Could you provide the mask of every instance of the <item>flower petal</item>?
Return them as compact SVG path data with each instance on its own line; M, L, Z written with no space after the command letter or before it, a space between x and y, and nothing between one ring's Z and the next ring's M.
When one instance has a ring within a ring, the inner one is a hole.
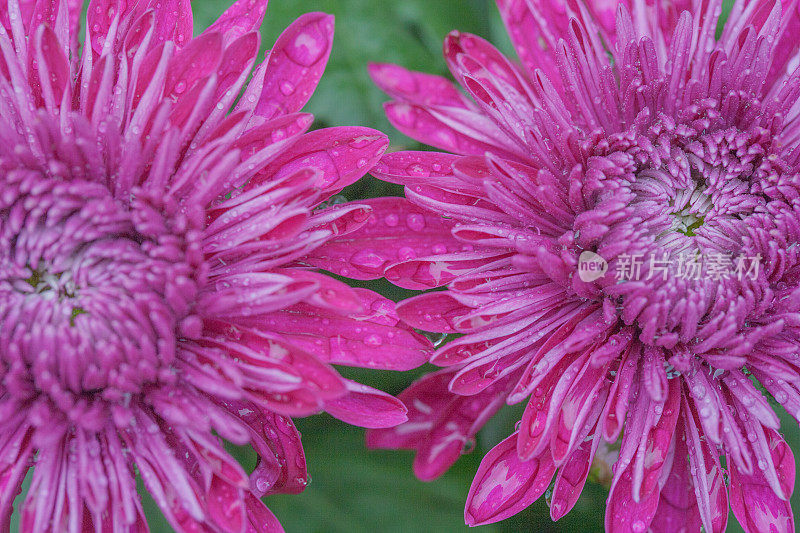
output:
M468 525L473 526L497 522L524 510L541 496L550 484L555 468L548 452L527 461L521 461L516 453L517 446L516 441L518 434L514 433L497 445L485 455L471 485L465 509L465 520Z
M255 114L270 119L277 116L296 112L303 108L313 93L325 69L330 53L333 39L334 21L332 16L321 13L307 13L298 18L281 35L270 52L266 68L263 89L259 100L255 107Z
M267 324L270 330L291 341L294 346L300 347L329 363L368 368L379 368L397 370L407 370L415 368L427 361L430 354L430 344L428 340L400 322L394 310L394 303L367 289L354 289L364 311L347 315L327 309L302 304L253 320L253 324Z
M430 332L451 333L455 332L453 320L469 312L471 308L463 305L447 292L435 292L417 296L404 300L397 305L397 313L401 320L415 328Z
M401 401L388 394L368 386L347 380L346 383L348 391L346 395L336 399L327 401L324 407L325 411L335 417L347 423L367 428L380 428L393 427L406 421L407 410Z
M223 43L225 47L246 34L260 28L267 8L267 0L237 0L234 4L223 13L204 33L208 33L219 32L223 37Z
M747 533L770 531L777 533L794 532L794 522L792 510L788 499L794 486L795 467L792 451L776 430L765 429L773 461L778 471L788 500L783 500L777 497L760 469L754 469L752 474L743 473L729 457L727 462L730 475L730 504L735 516Z
M456 87L452 82L443 77L408 70L398 65L373 63L369 67L369 73L372 79L379 88L393 98L425 106L430 105L439 105L459 107L467 109L474 107L471 103Z
M247 187L251 188L268 180L276 180L304 168L312 167L320 171L321 177L317 185L322 195L329 196L335 194L365 175L380 158L388 146L388 138L380 132L368 128L354 127L335 127L316 130L304 135L301 142L285 149L277 158L262 169L259 175L250 180Z
M452 224L442 217L420 208L401 198L380 198L357 202L372 208L372 213L366 223L357 230L332 239L317 249L303 260L309 264L341 275L357 279L374 279L382 276L389 265L416 257L462 250L464 246L450 235Z

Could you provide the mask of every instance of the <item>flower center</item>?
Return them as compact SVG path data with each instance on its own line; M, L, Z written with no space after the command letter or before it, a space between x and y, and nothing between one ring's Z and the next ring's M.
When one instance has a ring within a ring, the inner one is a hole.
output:
M682 126L664 117L644 131L631 130L596 146L598 155L589 159L586 171L588 189L597 192L595 205L576 219L576 258L587 250L597 254L607 263L607 272L596 281L605 295L618 302L623 322L641 326L643 342L671 347L678 342L696 342L704 324L725 322L732 329L738 328L770 292L761 288L765 274L764 255L753 235L765 222L768 213L776 214L788 208L778 184L783 180L780 160L771 155L771 141L762 129L742 130L735 126L712 128L711 111L704 120L691 120ZM727 308L727 315L718 317L718 306ZM702 128L689 127L689 122Z
M0 377L5 389L22 401L45 396L66 411L83 401L121 402L152 384L174 379L172 368L178 338L199 330L199 319L190 312L198 289L196 261L189 261L197 239L180 216L163 216L163 206L143 196L133 198L129 207L119 203L102 184L79 181L61 181L26 171L13 171L5 177L9 190L0 197Z
M705 193L705 186L699 186L688 194L681 194L672 205L676 210L672 213L673 221L671 231L680 233L688 237L692 237L696 236L695 231L703 226L706 216L713 208L709 195Z

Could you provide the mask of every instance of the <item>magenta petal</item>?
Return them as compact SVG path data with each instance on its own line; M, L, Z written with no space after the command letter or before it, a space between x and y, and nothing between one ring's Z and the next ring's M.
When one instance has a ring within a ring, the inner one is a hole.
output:
M193 15L190 2L192 0L149 0L149 7L155 9L156 19L156 34L162 36L166 40L173 40L179 48L190 41L194 30L193 25Z
M278 115L293 113L302 109L313 93L322 75L330 55L333 38L334 20L332 16L321 13L308 13L303 15L290 25L279 38L270 52L266 69L262 94L255 108L255 114L271 119Z
M241 352L238 356L245 357L256 366L263 365L267 368L271 368L270 359L274 360L275 364L284 365L294 369L302 381L303 386L314 388L318 396L322 399L334 398L342 395L345 390L343 380L335 370L311 354L290 343L285 342L277 336L258 331L241 328L236 334L236 340L251 351Z
M770 487L763 473L754 467L752 474L746 474L737 467L735 462L728 458L730 481L729 485L731 509L747 533L758 533L766 531L777 533L788 533L794 531L794 522L792 510L789 501L778 498ZM795 467L792 451L780 435L774 430L765 428L770 449L781 483L788 498L794 486Z
M446 407L437 411L427 434L417 447L417 453L413 466L415 475L420 479L426 481L435 479L447 471L459 457L473 446L475 437L480 428L504 405L504 394L509 380L498 380L495 384L481 393L468 397L454 396Z
M208 32L195 39L191 40L188 45L177 52L170 60L164 92L165 96L177 99L186 91L215 71L219 65L223 52L221 35L216 32Z
M525 509L540 497L550 484L555 468L548 452L527 461L521 461L516 453L516 432L496 446L485 455L472 483L466 503L465 516L466 523L471 526L493 523L509 517Z
M368 128L354 127L335 127L312 131L302 137L302 142L283 150L281 155L264 168L257 179L251 180L247 187L252 187L266 180L276 180L304 168L312 167L320 172L321 177L317 185L322 195L332 195L364 176L383 154L388 145L388 139L384 134Z
M37 0L30 17L31 25L41 23L46 24L56 32L63 48L69 46L73 52L77 43L83 0ZM23 13L28 10L24 7L27 2L20 2ZM61 8L67 8L68 14L61 13Z
M243 530L246 519L246 512L244 500L245 492L239 488L225 482L218 477L214 477L206 494L208 518L223 531L238 532Z
M396 426L407 420L407 410L401 401L388 394L368 386L350 381L346 381L348 392L345 396L325 402L324 410L331 415L347 423L367 428L387 428Z
M367 432L366 443L369 448L404 449L416 449L426 437L428 431L432 428L439 411L449 404L453 399L448 390L448 384L452 376L452 371L446 370L425 375L402 392L398 397L408 409L408 421L402 425L392 428L373 430Z
M247 494L245 498L246 504L246 511L248 523L245 529L245 533L283 533L284 531L278 520L270 510L265 506L263 502L251 494Z
M496 252L470 252L452 253L411 259L390 266L385 273L385 277L394 284L407 289L416 290L428 289L446 285L454 280L460 275L470 273L476 268L493 259L498 259L503 257Z
M404 151L386 154L370 172L375 176L384 181L410 186L417 185L427 185L449 190L461 191L478 195L483 192L483 188L478 184L467 183L453 173L453 165L461 158L455 155L437 152L427 152Z
M488 151L509 159L515 160L521 157L516 151L514 143L490 120L476 111L458 108L444 107L426 107L402 101L385 103L386 116L394 126L403 133L418 141L456 154L467 155L482 155Z
M674 454L670 471L663 483L660 493L660 498L656 513L650 527L653 532L660 533L672 533L678 531L700 531L702 524L698 504L698 500L694 492L688 489L694 487L693 477L688 459L688 453L686 443L679 432L676 436Z
M401 198L380 198L357 202L372 208L372 212L367 221L360 229L330 240L303 259L313 266L356 279L374 279L382 276L389 265L416 257L461 250L464 246L450 235L452 224L445 219L420 208Z
M303 491L307 484L308 477L304 453L299 433L290 418L281 416L248 402L231 402L224 405L246 425L249 432L251 444L259 456L257 464L250 478L251 489L256 496L279 493L297 494Z
M616 465L605 518L606 529L613 530L631 528L644 530L651 522L659 504L660 482L665 468L669 467L674 454L673 441L676 437L676 426L680 411L681 394L680 385L676 380L669 380L669 391L665 402L652 402L644 385L640 383L638 389L638 397L632 407L633 412L628 419L620 450L620 457Z
M406 323L415 328L431 332L451 333L455 331L453 320L469 312L471 308L465 306L457 301L447 292L437 292L424 294L404 300L397 305L398 316Z
M218 32L222 34L223 38L223 42L226 47L237 39L250 32L259 29L262 23L267 7L267 0L238 0L219 17L206 31L206 33Z
M695 420L696 416L690 410L688 402L684 401L684 433L692 477L692 481L702 523L708 532L721 532L725 530L729 513L728 508L728 491L723 478L723 472L717 452L707 440L702 440Z
M367 310L362 299L362 293L342 282L320 273L310 271L282 269L285 274L290 276L297 281L301 280L316 283L318 290L305 299L305 303L320 308L329 310L342 315L363 315Z
M652 491L638 502L634 501L632 494L633 479L630 466L621 473L614 472L619 481L613 486L607 501L607 505L605 517L605 527L607 531L646 531L653 519L659 504L659 491Z
M270 329L279 333L294 345L302 348L326 362L367 368L379 368L397 370L409 370L417 367L427 361L431 350L430 343L426 338L401 323L395 314L393 302L367 289L355 289L364 311L347 315L327 309L299 305L284 312L271 314L251 322L269 324Z
M452 82L443 77L422 73L410 71L398 65L373 63L369 65L369 73L376 85L387 94L393 98L421 105L441 105L466 108L474 107L469 101L456 87Z
M499 9L517 52L529 73L541 69L554 84L560 81L555 55L552 51L545 50L545 46L555 51L556 40L560 36L566 34L567 21L566 10L563 3L550 0L538 0L534 3L520 2L516 0L497 0ZM535 11L531 9L532 5L540 8ZM542 10L548 15L543 16Z
M39 26L35 36L37 40L36 57L30 58L37 61L36 80L32 80L34 89L40 89L41 93L35 96L41 97L48 108L54 109L61 104L70 82L70 67L67 59L55 33L48 26Z
M572 509L580 496L588 476L600 437L598 433L594 438L586 440L573 450L559 469L554 484L552 498L550 504L550 513L553 520L557 521Z
M0 449L0 529L9 530L11 516L14 509L13 502L22 489L22 482L30 466L29 462L33 451L30 442L23 444L27 429L19 428L14 436L8 435L8 439Z

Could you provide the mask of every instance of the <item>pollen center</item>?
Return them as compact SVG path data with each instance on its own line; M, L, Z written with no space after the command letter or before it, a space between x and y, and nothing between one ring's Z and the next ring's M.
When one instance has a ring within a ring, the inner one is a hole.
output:
M674 202L673 207L675 210L672 214L673 219L671 231L680 233L688 237L692 237L696 236L696 231L703 226L705 219L712 207L711 199L705 192L705 186L699 186L688 194L682 194L681 197Z
M170 229L170 221L144 199L135 199L129 208L122 206L103 185L88 182L44 181L27 170L7 177L11 190L0 199L0 375L4 388L19 398L47 397L64 409L71 409L77 402L99 400L120 403L150 385L174 378L171 365L175 358L176 342L193 319L190 308L197 291L194 268L186 262L187 233Z

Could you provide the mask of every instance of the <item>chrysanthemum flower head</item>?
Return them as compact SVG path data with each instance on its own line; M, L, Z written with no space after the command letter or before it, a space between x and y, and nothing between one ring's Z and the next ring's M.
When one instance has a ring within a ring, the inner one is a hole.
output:
M249 80L260 47L259 31L266 0L239 0L202 34L194 38L189 0L90 1L84 46L77 41L81 2L70 0L1 0L0 23L0 526L8 528L14 499L28 470L34 468L19 520L23 531L143 531L147 528L136 491L137 473L176 531L274 531L281 527L258 498L268 493L302 491L308 477L300 441L290 417L324 410L348 422L380 428L405 420L405 407L392 397L340 377L329 363L405 370L424 361L427 340L398 323L392 302L314 271L303 258L336 235L345 234L368 222L370 207L350 204L327 206L326 199L364 174L382 156L388 141L381 133L363 128L330 128L307 133L313 117L299 112L314 90L330 54L333 18L322 13L305 14L285 31ZM260 461L251 476L224 451L221 438L256 449Z
M395 99L386 106L389 119L404 133L448 152L403 152L386 155L376 172L385 179L406 185L407 204L388 198L375 203L377 223L346 239L372 243L373 259L396 284L413 289L448 287L402 302L399 315L416 328L459 335L438 349L431 362L445 368L422 379L400 396L410 408L408 424L371 433L372 446L416 449L416 475L427 480L444 472L488 418L505 404L528 402L515 432L485 456L470 491L465 512L469 525L497 521L521 511L551 488L551 516L558 520L575 504L596 456L614 464L605 525L611 531L722 531L730 506L747 531L793 531L789 499L794 483L793 455L781 436L773 401L800 418L800 305L798 240L800 233L800 85L797 2L737 1L717 36L723 6L720 0L595 2L548 0L500 0L498 4L521 60L520 66L474 35L452 33L443 47L450 69L469 97L447 80L389 65L373 65L373 79Z

